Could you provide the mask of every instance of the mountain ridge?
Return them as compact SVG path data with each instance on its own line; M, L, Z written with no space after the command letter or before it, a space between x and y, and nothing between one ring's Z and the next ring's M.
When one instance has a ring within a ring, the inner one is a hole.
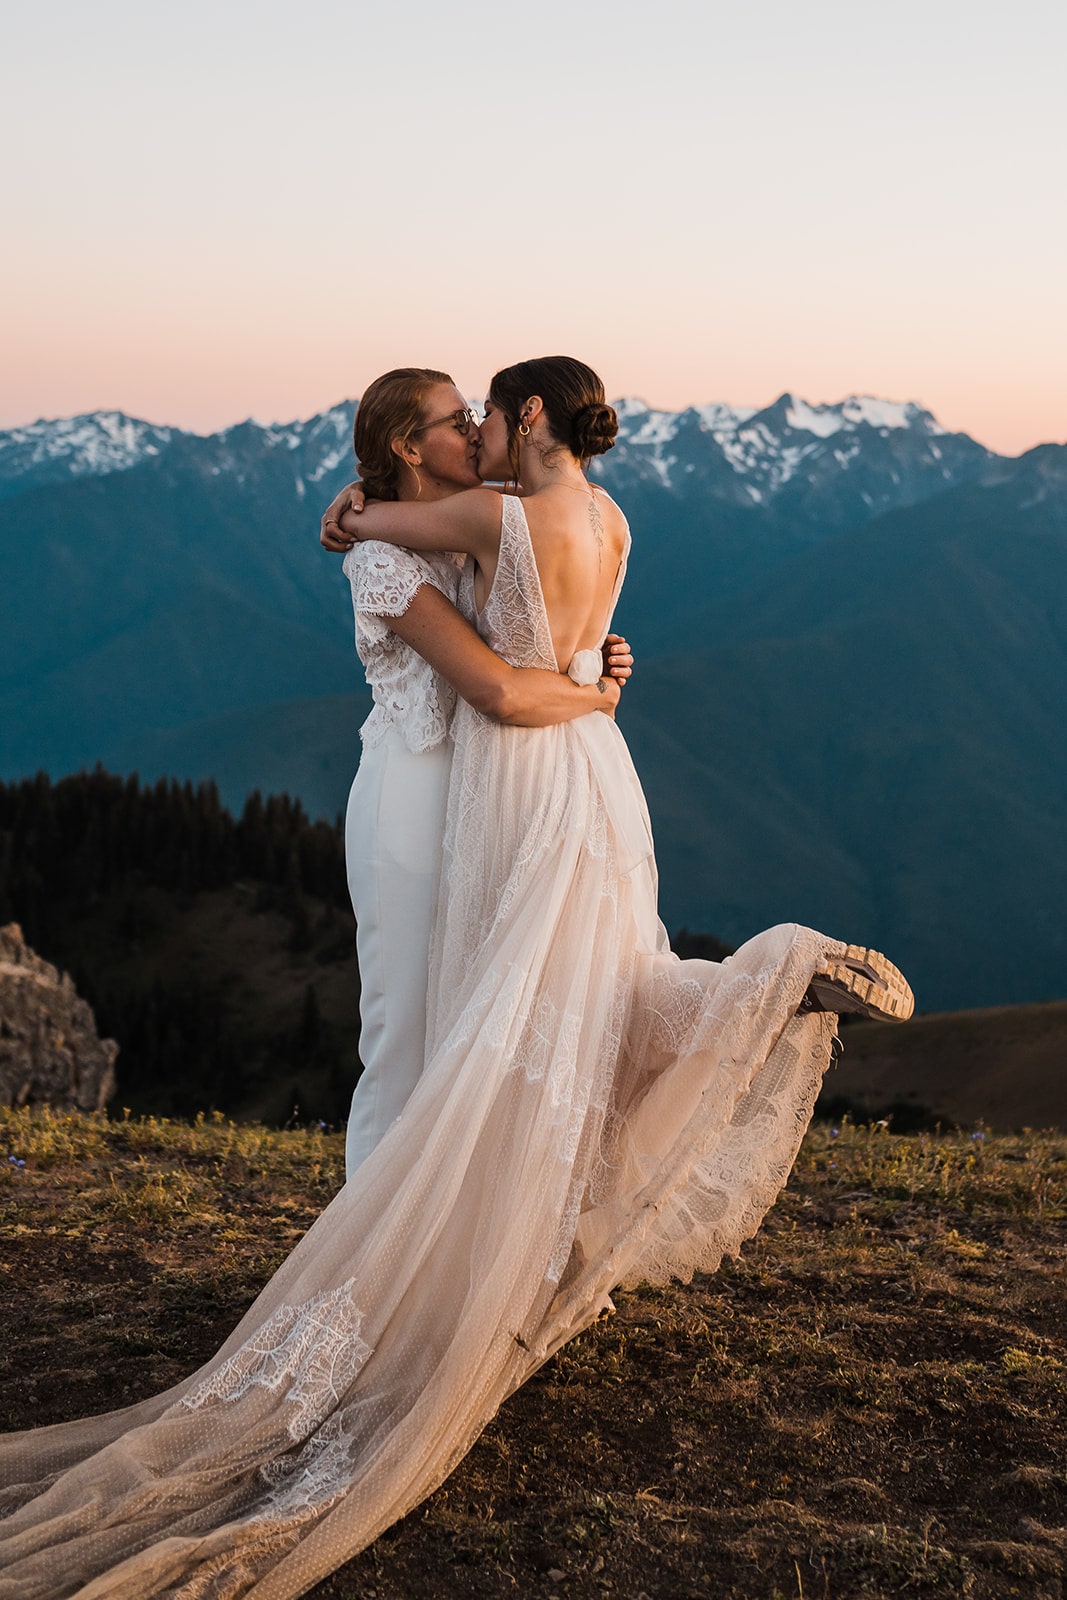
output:
M653 809L667 924L703 928L735 942L773 921L799 919L850 939L884 943L914 979L921 1006L947 1007L1058 999L1067 969L1059 908L1067 894L1067 847L1060 843L1067 772L1060 707L1067 702L1067 446L1041 445L1019 457L997 457L912 404L852 400L819 409L784 395L778 423L757 411L657 413L635 401L625 407L619 447L596 466L625 509L636 535L618 623L635 645L639 667L619 714ZM56 776L99 761L116 770L217 779L226 803L239 809L248 789L289 788L315 813L338 815L358 756L357 727L369 702L352 646L350 602L338 562L317 548L318 511L350 474L349 414L338 406L297 427L240 424L217 435L176 434L132 464L42 484L26 472L0 505L0 537L9 621L0 648L0 778L46 769ZM773 442L753 471L779 476L772 500L754 501L711 432L740 434L760 418ZM797 449L788 415L811 424Z
M772 494L795 474L795 467L829 439L864 428L879 436L923 434L928 440L967 441L968 447L986 457L994 455L964 434L950 434L918 401L890 402L873 396L849 395L839 402L814 405L787 391L765 407L737 407L718 401L673 411L650 407L644 400L626 396L616 402L620 420L619 445L643 457L663 482L670 473L660 447L692 427L714 444L738 478L763 477ZM214 444L219 454L255 438L263 449L281 448L302 456L325 433L333 445L319 463L318 477L334 468L349 450L351 418L358 401L349 399L305 419L265 424L251 418L206 433L151 423L119 411L90 412L67 418L45 419L0 432L0 494L20 492L22 488L63 481L63 476L98 476L131 468L182 443L193 448ZM811 443L781 446L782 435L804 437ZM751 483L748 498L761 500L766 490ZM940 462L942 447L934 445L927 459ZM770 470L765 463L785 451ZM951 476L953 468L942 464L940 471Z

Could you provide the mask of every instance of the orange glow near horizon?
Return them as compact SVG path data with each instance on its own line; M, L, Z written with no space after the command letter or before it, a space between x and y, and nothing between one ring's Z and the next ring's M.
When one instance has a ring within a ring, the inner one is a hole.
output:
M466 393L481 395L496 367L532 354L570 350L597 367L611 396L636 396L669 411L711 401L762 407L787 389L813 403L835 402L854 392L920 402L951 431L963 431L1004 455L1067 439L1067 395L1042 297L1009 304L993 318L976 290L940 289L875 305L871 293L842 275L799 274L787 293L766 268L758 275L736 262L710 286L695 261L679 272L676 296L639 302L640 283L622 272L592 306L574 306L564 284L544 284L542 296L515 307L509 284L488 283L457 317L454 285L420 290L421 260L393 255L362 286L335 260L314 267L278 246L259 269L220 244L210 256L112 239L95 243L74 231L82 268L72 283L64 257L49 259L41 241L41 266L33 272L7 265L7 303L20 307L19 323L7 331L0 427L99 409L118 409L150 421L211 432L253 416L265 422L311 416L359 392L377 373L400 364L423 364L450 370Z
M1045 442L1067 442L1067 395L1060 376L1036 363L992 366L990 351L923 348L880 353L875 348L807 349L797 339L757 346L727 334L656 349L657 340L620 338L612 330L563 328L555 338L544 328L501 328L496 338L452 332L439 338L431 327L390 333L378 326L364 338L320 320L297 318L283 331L275 319L269 342L260 337L253 314L242 318L215 307L215 314L161 328L151 307L105 307L97 300L90 316L71 315L44 335L27 322L7 340L5 393L0 408L0 427L15 428L40 418L114 409L161 424L210 433L243 420L282 421L308 417L359 393L378 372L406 363L444 367L468 394L482 395L494 368L531 354L571 350L598 368L612 397L635 396L665 411L715 401L762 408L788 390L815 404L832 403L854 393L922 403L947 430L965 432L1001 454L1014 455Z

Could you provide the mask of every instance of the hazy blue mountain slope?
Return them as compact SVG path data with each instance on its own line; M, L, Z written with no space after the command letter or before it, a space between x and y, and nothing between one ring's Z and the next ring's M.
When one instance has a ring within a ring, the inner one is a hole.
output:
M751 735L738 747L736 726L717 703L720 690L708 684L709 655L659 660L642 669L627 692L618 717L649 801L662 889L662 913L671 928L727 929L721 936L734 943L772 922L816 919L815 909L858 911L868 902L868 872L833 835L830 818L797 798L787 772L780 776L769 762L751 755ZM810 870L814 860L822 862L829 886L819 899L820 878Z
M95 761L114 762L120 744L239 708L360 687L362 678L345 623L348 587L338 562L317 549L317 523L289 490L265 475L223 473L195 440L183 468L153 460L126 472L34 490L0 504L0 550L4 552L5 627L0 659L0 761L8 774L43 766L58 774Z
M664 488L637 485L618 495L634 535L627 579L617 616L620 627L646 639L646 650L658 653L685 647L692 630L704 627L708 616L732 605L738 596L767 582L774 571L808 548L810 542L804 530L780 527L776 520L754 509L699 501Z
M148 614L141 623L68 660L38 670L31 680L0 692L3 762L8 769L74 770L98 761L114 767L123 751L141 746L139 741L225 714L237 717L264 704L360 684L358 664L339 630L332 641L327 628L304 628L273 618L205 588L175 591L171 603ZM226 751L210 746L210 760Z
M619 617L640 661L621 714L654 813L665 919L736 940L768 923L793 918L888 947L911 971L924 1007L1050 999L1067 992L1062 910L1067 894L1063 798L1067 790L1067 449L1052 446L1001 461L912 408L858 400L819 409L787 397L759 414L706 406L674 417L628 402L620 447L601 466L632 520L635 547ZM253 787L298 793L312 812L338 813L358 759L357 728L369 704L352 646L350 603L339 563L316 549L319 509L350 471L349 411L341 407L307 423L269 430L250 423L208 438L101 423L97 432L42 423L0 456L4 629L0 641L0 775L11 778L44 766L55 776L98 761L117 770L215 777L231 806Z
M338 564L317 548L318 520L279 485L211 472L211 464L197 461L179 471L151 462L128 472L29 492L0 505L0 548L4 560L5 638L0 660L0 677L15 675L63 651L69 658L143 621L146 611L178 606L177 590L199 583L245 607L262 608L264 616L316 627L335 612L337 594L347 589Z
M1067 594L1048 582L1049 543L1067 536L1067 446L1043 446L1015 460L994 462L975 481L944 491L918 505L892 511L834 535L816 548L796 548L765 583L744 586L743 603L706 592L704 616L720 640L772 636L787 638L828 625L892 609L906 613L922 590L943 594L948 607L958 582L966 585L967 601L958 608L961 622L970 623L969 609L984 588L983 615L1003 610L1000 587L1032 593L1059 637L1067 611ZM1038 651L1055 641L1043 635L1033 643Z
M761 610L755 599L736 625L741 637L687 658L649 661L628 692L627 717L640 769L684 770L671 742L702 766L729 772L706 812L701 791L685 782L658 804L672 808L662 853L666 895L678 918L734 938L782 912L855 937L888 943L925 982L928 1005L974 1004L993 994L1005 1000L1053 998L1064 990L1067 961L1062 912L1067 895L1063 818L1067 779L1067 542L1058 505L997 491L992 504L972 497L966 521L935 528L929 507L881 521L841 544L840 561L811 556L786 569ZM769 803L792 848L776 849L764 814ZM851 877L825 850L827 837L854 866Z
M287 792L300 797L311 818L324 815L332 819L343 812L360 753L359 728L371 709L370 692L361 684L357 693L322 695L242 708L173 729L129 732L115 741L111 763L118 771L137 771L147 778L178 773L194 778L215 778L224 804L236 812L254 787L265 794Z

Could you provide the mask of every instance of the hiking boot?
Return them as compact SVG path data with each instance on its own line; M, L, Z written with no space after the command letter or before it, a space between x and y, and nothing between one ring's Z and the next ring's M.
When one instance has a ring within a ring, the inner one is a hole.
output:
M905 1021L914 1012L914 995L902 973L879 952L865 947L849 945L840 956L831 957L824 968L813 976L800 1007L800 1012L818 1011L865 1016L882 1020Z

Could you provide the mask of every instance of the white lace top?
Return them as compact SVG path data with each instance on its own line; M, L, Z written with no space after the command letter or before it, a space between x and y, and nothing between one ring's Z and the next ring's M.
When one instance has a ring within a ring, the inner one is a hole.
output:
M450 555L430 552L421 554L376 541L357 543L345 557L343 568L351 584L355 626L355 644L376 704L360 731L365 746L379 745L390 728L396 728L413 754L438 746L448 735L456 698L454 689L390 628L385 618L401 616L409 607L419 587L428 583L455 604L461 571Z

